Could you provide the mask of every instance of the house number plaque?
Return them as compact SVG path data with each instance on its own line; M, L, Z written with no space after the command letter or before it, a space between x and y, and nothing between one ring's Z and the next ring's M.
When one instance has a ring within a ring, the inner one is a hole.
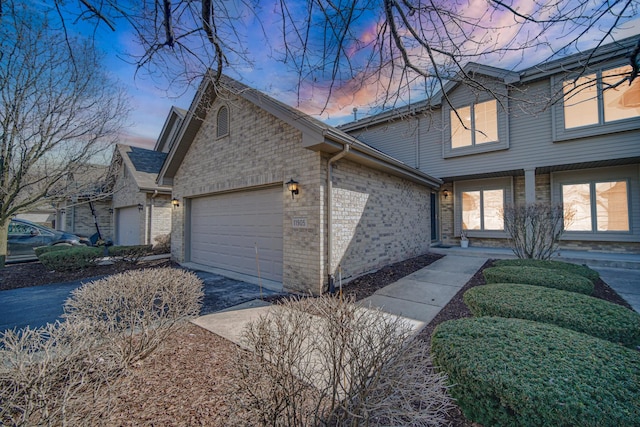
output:
M307 218L305 217L294 217L292 220L292 227L295 228L307 228Z

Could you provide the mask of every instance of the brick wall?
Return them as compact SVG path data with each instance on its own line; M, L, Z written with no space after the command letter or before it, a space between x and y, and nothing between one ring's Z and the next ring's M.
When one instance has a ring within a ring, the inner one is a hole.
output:
M172 256L179 261L185 261L185 220L189 207L189 198L270 185L282 185L283 215L283 285L288 289L306 292L319 290L324 279L324 240L318 231L324 222L323 213L324 209L322 179L324 173L320 154L301 147L301 132L243 99L231 95L214 101L208 114L174 178L173 195L181 201L180 207L172 210ZM215 118L217 110L223 104L229 108L229 135L219 138L215 137ZM283 184L292 177L300 183L300 193L293 200ZM293 228L292 218L306 218L307 228Z
M383 266L415 256L426 253L430 245L430 189L347 160L340 160L333 167L333 267L342 266L342 278L349 278Z
M80 200L74 203L70 202L65 209L65 230L74 234L89 237L97 232L94 219L88 202ZM93 202L101 234L104 239L113 239L113 235L114 231L112 215L109 211L111 207L111 199L104 201L97 201Z

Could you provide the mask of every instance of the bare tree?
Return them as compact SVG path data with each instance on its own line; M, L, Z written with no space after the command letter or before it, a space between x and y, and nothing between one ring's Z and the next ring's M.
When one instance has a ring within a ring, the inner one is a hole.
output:
M46 200L53 201L72 196L65 180L82 166L93 161L113 143L127 114L126 99L121 91L102 70L99 56L91 44L85 41L62 36L63 30L55 27L46 14L34 14L30 8L18 2L7 1L2 4L2 14L0 23L0 266L4 266L7 249L7 237L10 220L14 215L24 212ZM73 187L73 191L82 193L85 189Z
M313 0L302 2L242 0L237 2L206 0L195 1L175 0L128 2L116 0L80 0L79 17L116 30L118 18L124 19L137 35L142 51L135 59L139 67L145 67L152 73L163 73L173 81L177 78L189 81L202 76L210 67L218 77L225 69L237 67L237 71L252 64L247 42L250 37L265 39L272 58L287 64L297 73L299 102L303 103L324 93L324 109L330 101L357 105L357 93L364 93L382 107L401 101L408 102L417 91L420 101L442 89L447 82L459 82L479 91L494 91L489 84L464 68L471 61L510 69L547 61L613 41L612 35L639 14L639 0L618 0L587 2L568 0L537 1L493 0L459 1L439 0ZM631 73L620 77L619 84L630 83L638 74L638 49L630 54ZM54 3L59 11L65 3L58 0Z

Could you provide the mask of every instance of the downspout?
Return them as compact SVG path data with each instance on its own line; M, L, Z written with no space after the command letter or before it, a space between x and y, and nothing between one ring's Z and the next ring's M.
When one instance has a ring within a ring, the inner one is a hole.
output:
M350 144L345 144L342 151L329 159L327 165L327 246L328 250L327 253L327 268L329 289L332 293L335 287L334 282L332 248L332 234L333 230L332 223L332 205L333 207L332 199L332 164L339 160L348 154L350 150ZM320 294L324 293L321 284Z
M154 204L154 198L158 195L158 191L157 188L151 196L151 200L149 206L147 218L148 223L147 228L147 234L146 243L147 245L151 244L152 226L153 213L152 212Z

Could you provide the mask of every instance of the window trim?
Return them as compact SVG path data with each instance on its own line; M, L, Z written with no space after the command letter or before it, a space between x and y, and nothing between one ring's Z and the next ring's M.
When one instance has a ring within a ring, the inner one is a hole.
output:
M230 108L226 104L219 107L216 112L216 127L215 131L216 135L216 139L224 138L230 134ZM221 114L223 110L226 110L226 133L220 133L220 120Z
M463 181L456 181L453 186L454 196L454 237L459 237L462 230L462 193L472 191L503 190L503 207L513 203L514 198L513 191L513 176L493 178ZM508 234L505 229L501 230L483 230L466 230L469 237L486 238L507 238ZM481 222L484 224L484 218Z
M562 186L566 184L580 184L601 182L622 181L627 181L627 200L629 231L579 231L565 230L561 240L570 241L607 241L640 242L640 198L634 198L633 194L637 194L640 187L640 165L634 163L633 165L619 166L568 171L552 172L550 178L552 203L562 203Z
M563 86L564 82L578 76L574 74L560 75L551 77L551 86L562 95L560 100L552 106L552 138L554 142L561 142L585 137L594 135L598 135L638 129L640 126L640 116L606 122L604 116L605 111L604 104L602 77L603 72L628 65L627 62L619 62L610 63L603 65L599 68L590 70L585 75L596 74L598 117L598 123L567 129L565 127L565 119L564 96Z
M498 99L491 97L484 97L477 99L472 102L462 102L454 104L454 109L459 109L467 107L471 107L472 121L472 128L475 128L475 106L492 100L496 100L496 113L498 141L475 144L475 135L472 134L472 144L468 146L453 148L451 133L452 129L451 122L451 116L453 108L449 105L443 105L442 111L443 129L443 158L450 158L502 150L509 149L509 114L504 110L509 108L509 100L507 96Z

